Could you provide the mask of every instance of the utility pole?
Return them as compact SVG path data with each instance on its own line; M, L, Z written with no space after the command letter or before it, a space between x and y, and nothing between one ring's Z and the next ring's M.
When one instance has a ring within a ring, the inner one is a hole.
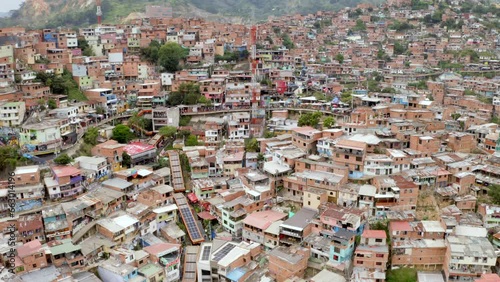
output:
M258 104L257 95L257 69L256 40L257 28L253 22L251 29L251 65L252 77L251 81L252 87L252 96L250 116L250 137L254 137L253 136L252 124L254 123L254 119L257 113ZM252 13L253 15L253 10Z

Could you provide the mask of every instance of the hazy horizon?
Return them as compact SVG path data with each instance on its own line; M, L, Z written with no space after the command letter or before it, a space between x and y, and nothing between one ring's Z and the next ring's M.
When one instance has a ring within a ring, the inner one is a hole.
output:
M7 1L3 1L2 5L0 5L0 12L8 12L12 10L18 9L21 3L25 1L23 0L9 0Z

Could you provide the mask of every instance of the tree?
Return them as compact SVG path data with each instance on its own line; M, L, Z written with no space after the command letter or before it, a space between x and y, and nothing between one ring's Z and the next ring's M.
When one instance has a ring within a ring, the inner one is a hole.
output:
M148 47L144 48L141 49L141 54L143 58L152 63L156 64L158 61L159 55L159 51L161 47L160 43L156 40L152 40L149 45Z
M267 138L271 138L276 137L276 133L266 130L265 129L264 136L262 137Z
M169 42L159 48L158 55L158 61L159 65L163 67L166 71L170 72L174 72L180 69L180 63L187 55L186 50L178 44L174 42Z
M330 128L334 126L336 121L335 120L333 117L329 116L330 117L326 117L323 122L323 127L326 128Z
M177 128L173 126L165 126L160 128L159 133L161 135L168 138L172 138L176 135L177 131Z
M500 204L500 185L494 184L490 184L490 186L488 186L488 196L490 197L493 204L498 205Z
M57 107L57 102L53 99L49 99L48 101L48 105L49 109L56 109Z
M198 141L198 140L196 135L190 134L185 140L185 146L197 146L199 144Z
M188 83L181 83L177 91L170 93L167 101L169 105L174 106L182 104L187 105L193 105L198 103L202 96L200 90L199 84L190 82Z
M191 119L191 117L189 116L181 116L179 120L179 126L187 126L189 123Z
M96 114L104 115L105 113L105 109L101 106L97 106L96 109Z
M344 57L343 55L339 53L339 55L338 53L335 57L335 61L336 59L341 65L344 61Z
M118 124L112 131L112 138L120 143L127 143L134 138L134 134L132 133L130 128L126 125L122 124Z
M353 27L353 31L365 31L366 29L366 25L361 19L357 19L359 20L356 20L356 24L354 28Z
M130 117L127 123L130 127L138 129L140 132L141 130L141 135L142 137L142 133L145 129L148 122L147 121L143 116L139 116L138 112L136 112Z
M455 113L451 114L452 119L454 120L458 120L461 116L461 114L459 113Z
M21 157L18 151L15 147L11 146L0 146L0 175L5 175L9 172L13 171L16 167L18 161L19 161Z
M64 153L60 155L53 160L54 162L55 163L59 165L66 165L72 162L72 159L68 154Z
M250 139L246 139L245 142L245 148L246 152L259 152L260 150L259 144L256 138L252 138Z
M82 55L85 56L93 56L95 55L92 49L92 48L85 39L86 38L82 38L78 39L78 46L82 51Z
M351 91L344 91L346 92L342 92L340 99L342 103L349 104L349 106L352 102L352 95Z
M294 48L294 44L291 40L288 34L287 33L283 33L282 35L283 45L284 46L289 50Z
M400 55L406 52L407 48L407 45L405 44L403 44L398 41L397 40L394 44L394 54L396 55Z
M322 113L318 111L318 112L302 114L299 118L298 122L298 126L308 126L317 127L318 124L322 115Z
M97 140L99 135L99 131L98 128L94 127L90 127L85 133L83 137L85 143L94 146L97 144Z
M122 154L122 166L129 168L131 165L131 157L128 153L124 151Z

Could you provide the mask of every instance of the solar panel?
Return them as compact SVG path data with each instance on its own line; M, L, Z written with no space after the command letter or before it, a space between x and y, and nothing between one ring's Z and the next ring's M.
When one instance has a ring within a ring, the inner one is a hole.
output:
M203 250L202 256L202 260L209 260L209 259L211 248L210 246L205 246Z
M236 245L231 244L227 244L219 251L215 254L213 260L217 262L218 262L224 257L233 249L234 249Z
M189 207L185 206L187 207L180 207L180 210L184 220L186 228L187 228L189 233L191 236L192 240L195 240L202 239L202 236L197 226L194 218Z

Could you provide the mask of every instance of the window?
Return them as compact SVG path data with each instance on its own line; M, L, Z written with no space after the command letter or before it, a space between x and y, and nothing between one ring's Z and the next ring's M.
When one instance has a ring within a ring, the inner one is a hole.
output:
M381 266L382 264L382 262L376 262L377 267L378 266Z

